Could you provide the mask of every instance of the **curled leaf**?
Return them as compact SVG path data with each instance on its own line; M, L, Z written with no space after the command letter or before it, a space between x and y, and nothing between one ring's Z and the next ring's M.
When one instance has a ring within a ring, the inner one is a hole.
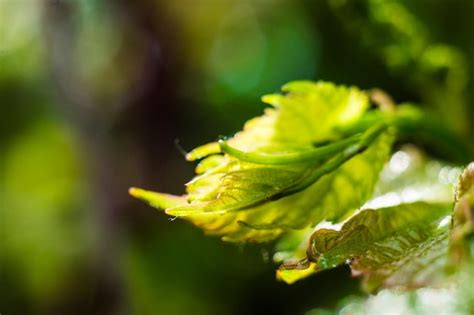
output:
M447 229L446 218L449 218L450 206L445 204L431 204L418 202L411 204L406 204L374 210L363 210L345 223L339 231L328 229L318 229L311 237L307 253L307 261L314 263L314 272L333 268L345 263L349 264L355 275L363 275L366 289L372 291L380 287L418 287L427 285L436 281L439 267L445 265L447 254ZM282 269L288 269L289 265L283 265ZM299 272L297 267L294 272Z
M312 226L323 220L341 220L360 207L370 197L382 166L389 157L393 136L392 130L383 122L359 131L355 134L341 134L340 130L360 119L368 108L368 95L360 90L322 82L296 81L283 86L284 93L265 96L263 100L275 107L266 110L264 115L253 119L246 123L243 130L224 142L207 144L194 150L186 157L190 160L203 158L196 170L198 175L186 185L187 190L186 201L164 209L167 214L185 218L211 234L219 235L230 241L265 241L276 237L289 230Z

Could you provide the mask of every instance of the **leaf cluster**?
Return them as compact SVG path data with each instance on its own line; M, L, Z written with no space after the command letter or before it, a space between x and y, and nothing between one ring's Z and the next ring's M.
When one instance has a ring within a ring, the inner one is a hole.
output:
M398 135L416 128L427 131L434 129L430 118L411 105L376 104L370 102L370 93L354 87L337 86L326 82L295 81L282 87L283 94L266 95L261 99L270 106L263 115L247 122L242 130L229 139L221 139L194 149L185 157L190 161L199 161L194 178L186 184L186 195L176 196L132 188L130 194L171 215L188 220L209 234L221 236L223 240L235 242L264 242L278 238L274 259L283 263L277 272L277 278L292 283L315 273L345 264L349 265L354 275L362 277L364 289L370 293L385 288L408 290L429 287L442 287L453 282L462 265L471 260L469 240L474 230L473 216L474 192L474 165L470 165L461 175L454 199L451 192L454 186L451 180L440 182L439 175L448 168L450 178L460 173L460 169L425 160L419 150L413 148L392 154L393 146ZM437 126L446 141L457 139L450 131ZM435 168L432 163L439 164L434 176L419 169ZM410 159L412 165L404 165L400 158Z

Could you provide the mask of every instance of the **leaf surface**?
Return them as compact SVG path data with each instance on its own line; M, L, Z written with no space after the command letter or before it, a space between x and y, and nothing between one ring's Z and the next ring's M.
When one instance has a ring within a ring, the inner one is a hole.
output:
M391 287L404 288L425 286L436 281L438 270L446 264L450 206L445 204L430 204L422 202L418 202L373 210L369 209L360 212L345 223L339 231L328 229L318 229L311 237L307 253L307 261L312 263L315 272L333 268L345 263L351 266L354 275L364 275L364 285L369 292L381 287ZM292 279L297 278L288 271L280 272L280 277L285 281L291 274ZM283 265L281 270L295 267L292 265ZM302 269L301 265L294 271L298 273Z
M393 136L391 129L374 126L357 136L341 139L340 130L360 119L368 107L368 97L365 93L353 87L349 88L323 82L296 81L286 85L281 89L286 93L263 96L263 100L274 107L266 110L264 115L253 119L246 123L243 130L220 145L216 143L207 144L194 150L186 157L190 160L203 159L195 170L199 175L187 184L186 202L170 207L154 202L154 206L165 209L167 214L185 218L211 234L219 235L230 241L264 241L272 239L289 230L313 226L322 220L337 221L344 219L366 202L371 195L379 174L390 153ZM322 147L319 143L329 143Z

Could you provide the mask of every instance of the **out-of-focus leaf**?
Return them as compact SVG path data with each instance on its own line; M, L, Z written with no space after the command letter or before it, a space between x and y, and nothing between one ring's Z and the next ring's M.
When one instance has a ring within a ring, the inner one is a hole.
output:
M1 62L0 81L4 84L9 80L21 78L26 81L37 79L39 75L44 68L44 63L42 59L45 53L41 41L41 31L39 27L41 19L41 6L39 2L17 1L2 1L0 4L0 39Z
M81 155L76 146L76 140L70 129L56 121L39 119L38 123L19 135L14 143L3 151L0 160L0 172L2 176L0 188L0 232L2 236L0 243L0 274L8 273L8 277L2 279L5 290L10 283L22 289L36 301L38 309L52 301L63 292L64 285L73 281L85 262L82 258L89 248L89 214L83 210L84 201L87 191L83 177L84 172L80 160ZM80 288L82 284L77 284L76 288Z
M244 129L226 142L231 148L241 152L251 152L249 159L241 160L233 154L214 155L219 151L214 143L198 148L188 156L192 160L211 155L203 160L197 170L201 174L187 184L187 203L171 208L158 205L171 215L184 217L211 234L222 235L226 240L237 241L247 240L264 241L275 237L289 229L299 229L316 224L322 220L340 220L361 206L371 195L379 173L390 152L393 135L382 127L369 128L355 143L348 141L331 154L318 159L318 154L329 151L324 147L314 149L315 143L339 141L340 129L358 120L368 107L368 99L366 94L354 88L339 87L329 83L300 81L289 83L282 88L286 95L267 95L262 99L276 108L266 110L265 114L246 123ZM281 159L282 155L287 159L280 163L264 163L270 159ZM263 160L256 161L255 157L264 156ZM326 146L333 149L337 143Z
M394 153L380 175L380 179L375 189L372 199L367 202L363 207L368 209L373 208L379 208L397 205L401 203L410 203L420 201L431 203L447 203L452 202L458 177L461 173L461 168L436 160L428 159L424 153L412 146L405 146L403 149Z
M389 72L411 86L412 90L418 93L422 103L429 105L435 110L436 116L446 122L460 134L466 134L470 123L468 111L467 90L469 80L468 69L468 59L464 53L456 47L440 42L436 42L430 33L429 27L410 10L411 5L404 1L396 0L385 1L375 0L364 0L360 1L329 1L333 11L339 18L342 24L358 42L365 46L370 54L384 63Z
M450 234L449 260L450 258L449 270L458 280L457 290L456 295L457 299L455 304L459 313L464 314L474 314L474 289L472 285L474 282L474 185L474 163L470 163L463 172L459 179L456 195L456 201L454 209L452 226Z
M474 254L470 238L474 235L474 163L469 164L460 177L456 193L456 202L453 213L453 222L450 237L450 261L453 267L455 268L472 260L472 255Z
M447 250L447 223L446 218L451 206L443 204L430 204L419 202L411 204L406 204L375 210L363 210L344 224L340 231L329 229L319 229L312 235L307 253L307 261L314 263L314 270L319 271L333 268L344 263L349 263L354 274L364 276L365 285L367 290L371 291L381 286L390 287L415 287L424 286L436 280L440 265L444 266ZM290 274L287 270L285 276L280 270L280 277L284 280L288 279ZM302 267L306 262L296 266L295 272L301 272ZM295 265L283 265L282 270L295 267Z
M423 288L415 291L406 293L394 292L388 289L382 290L375 295L371 295L366 297L354 296L347 297L338 303L337 311L324 309L314 309L306 313L306 315L324 315L329 314L350 315L355 314L359 315L388 314L422 315L441 314L447 314L466 315L470 313L460 311L456 306L457 295L457 291L452 288Z

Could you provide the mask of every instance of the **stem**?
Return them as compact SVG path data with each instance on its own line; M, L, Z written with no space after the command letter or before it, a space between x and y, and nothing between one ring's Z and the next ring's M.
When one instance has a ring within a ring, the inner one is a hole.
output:
M225 141L219 141L221 151L240 160L257 164L276 165L295 164L309 162L316 162L325 160L344 150L350 146L357 143L361 140L361 134L357 134L340 141L314 149L303 151L296 151L284 153L279 153L273 154L254 152L245 152L231 146Z
M305 189L313 184L323 176L332 172L356 155L364 152L379 135L390 126L384 122L381 122L365 131L359 142L346 148L345 150L309 174L306 180L304 180L301 184L281 193L281 197L295 193Z

